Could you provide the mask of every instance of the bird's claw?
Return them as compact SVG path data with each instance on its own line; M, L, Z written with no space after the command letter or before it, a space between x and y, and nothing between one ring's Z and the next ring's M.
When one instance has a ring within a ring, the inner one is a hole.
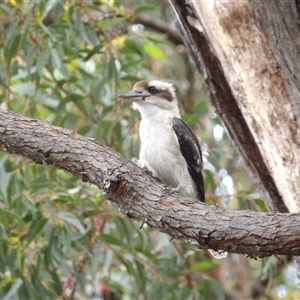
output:
M180 189L176 188L170 186L166 186L163 188L163 192L166 192L169 196L176 192L180 191L178 190Z
M143 167L142 170L152 177L155 177L152 172L145 167Z
M227 252L222 250L218 250L208 249L208 250L214 258L219 259L221 259L226 258L228 253Z
M144 219L144 221L143 219L139 226L139 229L142 229L147 220L148 219Z

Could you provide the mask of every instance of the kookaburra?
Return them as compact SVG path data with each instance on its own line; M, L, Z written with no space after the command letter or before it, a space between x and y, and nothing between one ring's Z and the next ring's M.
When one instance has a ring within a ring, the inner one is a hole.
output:
M140 139L141 143L138 164L141 168L145 168L163 183L170 186L175 190L185 196L200 200L204 202L205 198L202 171L202 155L199 143L195 135L185 122L180 117L174 86L168 83L156 80L143 80L136 83L131 91L120 95L118 97L133 103L134 108L138 109L142 117L139 130Z

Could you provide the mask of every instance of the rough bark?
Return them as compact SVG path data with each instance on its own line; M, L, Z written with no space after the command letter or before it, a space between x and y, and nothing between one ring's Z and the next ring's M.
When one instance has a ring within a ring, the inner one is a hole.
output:
M300 147L299 128L297 122L298 111L297 106L299 93L298 67L293 63L297 60L296 55L300 50L300 38L298 26L299 19L295 3L291 1L287 4L279 1L268 2L246 1L238 2L200 1L192 2L195 14L200 24L197 29L189 23L187 16L188 12L183 0L169 1L179 23L185 43L189 48L195 60L196 64L206 83L210 92L210 98L225 124L231 137L241 154L252 178L271 210L297 212L300 207L300 190L299 179Z
M262 213L250 211L228 211L216 205L207 205L182 196L176 193L170 195L158 181L150 176L124 157L110 149L101 145L93 139L81 136L74 132L61 128L55 127L43 121L31 119L18 115L12 112L0 110L0 151L21 155L39 164L48 164L67 171L98 187L105 192L108 199L118 204L122 212L132 219L140 220L148 225L199 248L225 250L229 252L245 254L251 257L273 255L271 254L300 255L300 214L286 213Z

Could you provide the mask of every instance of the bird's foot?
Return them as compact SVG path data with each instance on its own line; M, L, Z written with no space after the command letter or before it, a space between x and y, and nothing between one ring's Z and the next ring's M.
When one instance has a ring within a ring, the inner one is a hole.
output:
M171 186L167 186L163 188L163 192L165 192L169 195L171 195L176 192L179 192L179 186L175 188Z
M142 229L144 225L147 221L147 219L146 219L142 220L142 221L139 226L139 229Z
M208 250L214 258L219 259L221 259L226 258L227 254L227 252L222 250L218 250L208 249Z
M145 172L152 177L156 178L156 176L154 174L150 169L148 165L149 164L144 161L138 160L138 159L134 157L133 159L132 157L132 162L138 166Z
M146 173L152 177L154 177L155 179L155 177L152 172L145 167L143 167L142 170L146 172Z

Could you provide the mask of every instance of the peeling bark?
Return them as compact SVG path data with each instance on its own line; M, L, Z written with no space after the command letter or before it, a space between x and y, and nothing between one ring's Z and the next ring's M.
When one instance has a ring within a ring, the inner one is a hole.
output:
M93 139L81 136L74 132L54 126L45 122L20 116L12 112L0 110L0 150L8 153L21 155L39 164L51 165L69 172L96 186L105 192L108 199L116 203L124 214L133 219L139 220L172 236L199 248L219 250L223 250L234 253L246 254L251 257L259 257L273 255L271 254L300 256L300 214L290 213L264 213L249 211L234 211L226 210L216 205L207 205L175 193L170 195L165 191L164 186L124 157L107 147L101 145Z

